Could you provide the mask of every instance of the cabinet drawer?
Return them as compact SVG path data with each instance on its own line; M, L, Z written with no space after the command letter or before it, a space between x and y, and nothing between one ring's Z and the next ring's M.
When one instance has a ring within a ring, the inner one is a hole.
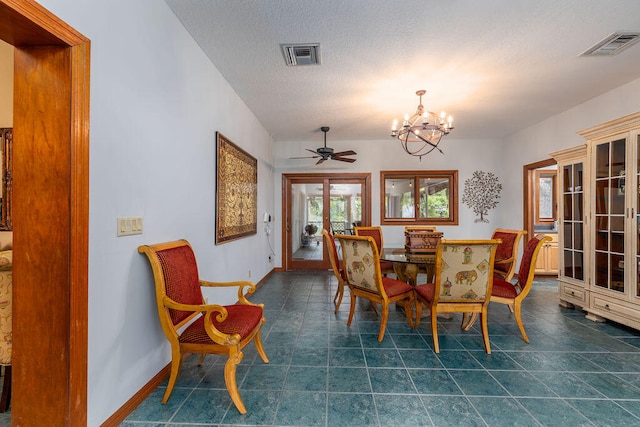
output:
M638 320L640 316L637 308L630 307L614 302L608 300L594 295L592 298L592 302L591 306L594 311L598 311L598 314L602 313L610 313L612 317L612 320L616 320L615 317L620 316L630 319L634 320ZM604 317L608 317L605 314L600 314Z
M572 286L565 283L559 282L559 299L574 303L578 303L578 305L583 305L586 301L586 293L585 289L577 286Z

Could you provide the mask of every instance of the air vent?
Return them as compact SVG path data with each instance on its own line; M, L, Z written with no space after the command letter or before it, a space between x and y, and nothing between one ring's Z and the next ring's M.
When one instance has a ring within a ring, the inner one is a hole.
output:
M612 34L586 51L578 56L608 56L618 54L618 53L634 44L639 40L640 34L639 32L618 32Z
M317 65L320 63L319 44L291 44L287 45L283 44L281 46L287 66L312 65Z

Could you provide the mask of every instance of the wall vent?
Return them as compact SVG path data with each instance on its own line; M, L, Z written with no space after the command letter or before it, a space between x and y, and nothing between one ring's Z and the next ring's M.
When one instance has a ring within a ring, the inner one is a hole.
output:
M282 44L281 46L286 64L288 66L311 65L317 65L320 63L319 44Z
M586 51L578 56L609 56L617 54L634 44L640 40L640 32L617 32L612 34Z

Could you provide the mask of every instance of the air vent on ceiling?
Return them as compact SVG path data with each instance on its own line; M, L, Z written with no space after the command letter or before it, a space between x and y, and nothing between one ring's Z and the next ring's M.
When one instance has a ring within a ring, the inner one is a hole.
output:
M617 32L612 34L586 51L578 56L608 56L618 54L618 53L636 43L640 38L640 32Z
M283 44L281 45L285 60L287 66L310 65L316 65L320 63L319 44Z

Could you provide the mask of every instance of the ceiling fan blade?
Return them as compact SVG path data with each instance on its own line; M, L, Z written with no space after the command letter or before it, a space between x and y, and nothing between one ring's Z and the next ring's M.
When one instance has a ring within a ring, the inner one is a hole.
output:
M305 149L308 151L314 154L319 155L321 154L317 152L317 151L309 149Z
M352 163L356 161L357 160L353 158L339 157L332 157L333 160L347 162Z
M332 154L335 156L341 156L350 155L354 155L358 154L356 152L352 150L348 150L348 151L339 152L335 153Z
M314 156L298 157L291 157L288 159L308 159L322 157L318 155Z
M320 164L326 160L325 158L320 158L316 163L316 165Z

